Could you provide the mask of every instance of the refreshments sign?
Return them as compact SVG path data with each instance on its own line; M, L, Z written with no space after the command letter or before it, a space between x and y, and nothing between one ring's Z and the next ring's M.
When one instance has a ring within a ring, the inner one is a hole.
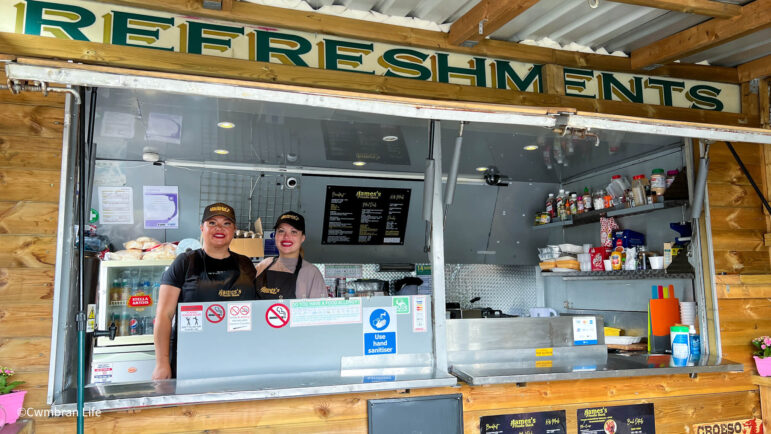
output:
M238 59L435 82L536 93L543 93L543 78L542 65L408 47L258 26L251 26L113 5L74 0L51 2L32 0L0 0L0 31L56 38ZM609 100L736 113L740 112L740 89L738 85L611 72L580 68L564 68L564 95L602 100Z

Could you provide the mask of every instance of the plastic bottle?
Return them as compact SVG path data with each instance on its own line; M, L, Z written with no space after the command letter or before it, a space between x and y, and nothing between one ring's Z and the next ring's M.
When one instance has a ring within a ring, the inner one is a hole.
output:
M633 177L632 187L632 191L634 200L634 205L637 206L645 205L647 202L643 180L645 179L645 174L640 174Z
M558 194L556 198L557 213L560 220L565 220L567 216L565 210L565 194L564 189L560 189Z
M159 294L160 284L157 280L153 285L152 291L151 302L152 309L150 310L154 313L157 305L158 299Z
M557 213L555 209L555 202L554 195L553 193L549 193L546 202L546 206L545 210L549 215L552 220L556 217Z
M650 181L651 187L651 192L655 192L658 196L662 196L666 190L666 178L664 174L664 170L660 168L652 169L652 173Z
M605 193L603 189L599 189L594 192L593 207L596 210L600 210L605 208L605 203L604 201Z
M577 213L580 214L584 213L585 211L585 204L583 196L579 196L577 202Z
M620 205L625 202L625 191L631 188L631 186L626 178L620 175L612 175L611 182L608 186L607 191L610 196L612 196L613 206Z
M695 326L690 324L689 329L689 334L690 354L693 359L697 359L700 358L700 335L696 333Z
M624 261L624 247L618 247L610 254L611 266L612 270L622 270Z
M583 195L584 207L584 211L586 212L590 211L593 207L593 199L588 187L586 186L585 186Z
M570 215L574 215L578 214L577 199L577 195L576 193L572 193L570 197L569 203L570 205Z

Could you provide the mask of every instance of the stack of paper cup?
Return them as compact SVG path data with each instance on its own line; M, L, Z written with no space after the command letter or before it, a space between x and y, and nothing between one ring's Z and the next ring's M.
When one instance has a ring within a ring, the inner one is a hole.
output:
M680 302L680 323L686 325L696 325L696 302Z
M577 255L577 258L579 262L581 272L582 271L591 271L591 265L590 254L588 253L582 253Z

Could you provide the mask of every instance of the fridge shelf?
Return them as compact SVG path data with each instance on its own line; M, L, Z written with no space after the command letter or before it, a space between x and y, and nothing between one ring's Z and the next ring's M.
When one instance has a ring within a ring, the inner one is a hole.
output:
M666 270L620 270L618 271L595 271L555 272L541 272L541 277L559 277L565 280L633 280L656 279L694 279L694 273L666 273Z
M572 216L568 219L540 225L534 225L532 229L542 229L566 226L576 226L598 222L601 217L616 217L629 216L648 213L662 209L684 206L688 203L686 200L668 200L668 201L628 208L624 207L619 207L588 212Z

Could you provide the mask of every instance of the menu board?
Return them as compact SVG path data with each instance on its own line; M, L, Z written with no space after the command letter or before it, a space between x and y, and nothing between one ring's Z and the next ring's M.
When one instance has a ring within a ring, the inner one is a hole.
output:
M585 408L577 410L578 434L655 434L655 426L654 405L650 404L644 404L628 405L608 407Z
M403 245L408 214L411 189L362 187L338 186L327 186L323 227L322 244L361 245Z
M480 434L523 434L532 433L563 434L567 433L566 426L566 414L565 410L556 410L554 411L548 411L525 413L501 415L483 416L480 419Z

